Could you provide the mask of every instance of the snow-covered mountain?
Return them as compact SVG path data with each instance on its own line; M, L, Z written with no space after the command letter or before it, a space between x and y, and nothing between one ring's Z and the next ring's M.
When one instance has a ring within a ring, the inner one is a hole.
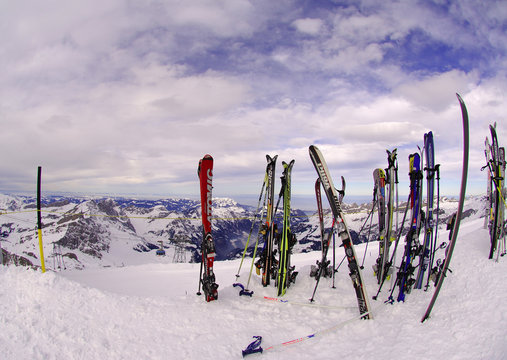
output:
M117 266L146 263L155 256L156 252L162 245L166 253L166 262L172 261L176 250L184 253L186 262L199 262L201 237L200 202L187 199L144 200L123 198L96 198L50 196L44 198L42 207L43 239L46 267L57 268L62 258L66 267L77 268L100 266ZM36 199L32 197L0 194L0 238L5 257L9 262L36 266L40 265L39 244L36 229ZM241 256L250 233L250 254L253 249L258 232L259 216L255 217L255 209L238 203L229 198L214 198L213 203L213 232L218 260L234 259ZM292 211L291 227L298 240L293 252L298 253L320 249L321 243L318 216L299 210ZM371 204L345 204L346 218L355 244L375 240L378 235L377 219L375 213L368 219ZM473 197L467 200L464 217L484 215L482 197ZM456 200L441 198L438 223L445 223L457 206ZM406 204L400 204L396 221L401 225ZM331 227L331 217L328 213L325 219L326 227ZM277 215L281 223L281 210Z

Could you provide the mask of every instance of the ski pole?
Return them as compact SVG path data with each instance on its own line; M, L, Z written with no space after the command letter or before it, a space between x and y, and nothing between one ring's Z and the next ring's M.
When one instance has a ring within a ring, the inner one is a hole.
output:
M266 175L264 181L262 185L261 192L258 201L257 208L254 219L252 223L245 247L244 252L243 250L242 258L236 275L236 279L240 277L240 273L242 266L246 253L250 240L253 230L259 211L263 193L266 186L266 182L267 174Z
M358 236L360 236L363 229L367 222L370 217L371 216L373 220L373 214L376 203L376 188L374 188L373 193L372 208L360 229L358 233ZM363 259L362 263L360 267L362 269L364 269L364 260L366 256L370 233L372 220L371 222L370 220L370 225L368 234L367 239L367 244L363 255Z
M335 264L335 234L333 231L333 265L332 282L332 288L335 289L335 270L334 272Z
M346 257L346 255L344 255L344 256L334 271L334 272L338 272L338 271L340 267L344 261Z
M201 288L202 276L203 268L203 264L202 255L201 258L201 262L200 271L198 287L198 292L196 293L199 297L201 295L201 291L200 293Z
M362 263L360 267L362 269L364 269L364 263L367 252L367 247L368 249L370 235L371 231L373 216L371 216L369 229L368 232L367 239L367 243L365 247L365 251L364 251ZM372 207L372 212L371 210L370 215L374 214L373 213L374 207ZM376 204L376 203L377 202L373 203ZM360 232L362 230L361 228Z

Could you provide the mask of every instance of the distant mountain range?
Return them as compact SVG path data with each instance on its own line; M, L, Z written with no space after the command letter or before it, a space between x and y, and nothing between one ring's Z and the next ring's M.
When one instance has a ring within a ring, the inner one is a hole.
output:
M163 248L167 257L174 257L175 250L184 255L186 262L199 262L202 232L200 202L187 199L171 199L149 200L122 198L94 198L63 196L43 197L42 211L44 256L47 268L55 268L62 258L67 268L83 268L91 266L118 266L149 262L154 258L157 250ZM5 261L26 266L40 266L40 253L36 228L37 214L35 197L0 194L0 239ZM229 198L213 198L213 235L216 246L216 260L234 259L241 255L251 232L249 255L257 239L259 216L255 217L255 208L240 204ZM298 240L293 252L306 252L321 249L321 242L318 216L301 210L293 209L291 220L291 227ZM344 203L346 218L354 243L377 240L378 236L376 212L365 222L372 207L371 203L351 205ZM472 197L466 203L464 216L484 216L484 197ZM441 198L439 224L445 223L457 206L456 200ZM399 204L398 223L402 221L405 204ZM331 217L326 215L326 228L331 226ZM282 214L280 209L277 214L279 224Z

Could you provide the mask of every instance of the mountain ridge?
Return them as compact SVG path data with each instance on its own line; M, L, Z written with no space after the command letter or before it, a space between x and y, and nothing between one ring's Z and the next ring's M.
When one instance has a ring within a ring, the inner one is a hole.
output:
M118 197L91 198L68 196L47 196L42 199L43 242L45 258L51 260L63 256L71 268L83 268L89 266L121 266L127 262L146 262L144 255L153 256L162 245L169 259L177 249L183 248L188 262L200 262L201 225L200 202L189 199L159 199L153 200ZM36 267L40 263L37 234L34 230L36 222L36 201L35 197L0 194L0 219L2 248L8 261ZM213 198L213 233L217 251L216 260L234 259L241 255L251 230L249 255L257 239L259 216L255 217L255 209L247 205L242 205L229 198ZM318 216L302 210L292 209L291 228L299 241L293 250L297 253L320 250L321 244ZM371 219L369 224L365 223L372 204L343 204L347 219L355 245L375 238L376 218ZM464 216L482 215L483 197L471 197ZM439 223L443 223L451 216L452 208L457 204L454 200L442 197L441 217ZM405 204L398 204L398 223L403 214ZM331 225L331 218L328 214L324 220L328 229ZM281 209L278 210L276 219L281 220ZM257 221L252 228L254 217Z

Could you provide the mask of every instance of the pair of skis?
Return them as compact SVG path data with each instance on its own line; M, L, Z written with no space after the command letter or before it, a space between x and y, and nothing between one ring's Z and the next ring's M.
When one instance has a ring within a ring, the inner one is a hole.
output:
M278 291L276 295L280 296L284 295L288 286L294 282L298 273L294 271L295 267L291 266L290 257L293 247L297 241L295 234L292 233L290 221L291 217L291 173L295 160L293 160L288 163L282 162L284 170L281 178L282 184L280 193L283 198L283 220L282 233L279 239L279 264L276 283Z
M404 301L406 294L410 292L415 282L414 275L414 267L413 262L419 246L418 241L418 237L420 228L421 208L421 195L422 173L420 167L420 158L419 153L414 153L409 156L410 195L411 221L409 230L407 234L403 258L398 272L396 284L399 288L397 301ZM389 300L393 301L392 294Z
M427 195L426 216L424 226L424 240L422 245L419 250L419 269L416 279L415 288L420 290L423 286L425 272L428 270L426 281L425 290L428 289L435 253L438 249L436 245L438 229L439 209L439 164L435 164L433 134L431 131L424 135L424 152L425 164L424 171L426 172L427 186ZM435 179L437 188L437 197L436 220L434 220L435 186ZM436 228L434 225L436 222Z
M486 216L489 221L485 220L488 225L490 236L490 246L489 259L493 259L496 252L496 261L500 255L504 255L506 250L505 248L505 228L504 224L505 194L504 186L505 166L505 148L499 147L496 132L496 124L490 125L491 139L491 145L487 137L485 141L485 154L487 163L484 168L488 169L488 200L489 205ZM499 242L503 237L504 241L501 247L498 246Z
M397 163L397 150L395 149L391 152L387 149L388 159L388 167L385 172L383 169L375 169L373 173L374 181L374 206L377 205L379 234L379 256L373 268L377 278L378 284L381 284L391 272L391 264L389 261L389 253L391 244L394 240L393 224L395 195L395 187L397 195L397 182L398 184L397 172L398 168ZM387 207L386 204L386 185L388 190L387 201ZM396 209L398 200L396 195Z
M218 287L213 269L215 254L215 247L212 235L212 228L211 224L212 212L212 191L213 169L213 160L212 156L207 154L199 162L198 171L198 175L200 182L201 208L203 229L203 235L201 247L201 255L202 253L199 282L199 286L197 294L201 296L201 285L204 292L206 302L209 302L218 299Z
M266 232L264 239L264 249L259 260L256 264L257 268L262 268L262 285L267 287L270 283L270 279L275 279L275 284L277 287L277 296L283 296L286 292L287 287L294 281L298 273L294 271L294 267L290 265L290 256L292 249L296 242L295 235L291 232L290 223L291 199L291 175L293 166L295 161L293 160L288 163L282 161L283 170L281 181L281 188L277 204L273 211L274 185L274 181L277 156L271 158L268 154L266 156L268 162L267 169L267 174L269 186L268 197L268 204L265 228ZM283 221L281 234L275 237L276 229L274 218L281 198L283 198ZM276 251L274 248L275 239L278 245L279 261L276 260Z
M260 230L264 238L264 246L259 259L256 264L257 269L262 269L262 286L269 286L271 278L275 275L276 262L274 250L274 241L276 228L274 218L275 212L274 201L275 177L276 161L278 156L276 154L273 158L266 154L267 163L266 172L267 183L266 184L266 198L267 202L266 207L266 219Z
M334 186L327 164L320 150L312 144L309 148L310 157L317 172L330 206L333 216L333 220L334 224L337 228L338 236L341 238L348 264L349 272L356 295L360 314L364 314L363 318L372 318L367 294L356 255L348 227L345 221L344 215L341 206L341 201L338 192Z
M435 178L439 180L439 164L435 165L433 133L431 132L424 134L424 145L423 149L427 186L426 217L422 211L422 192L423 172L421 159L418 153L411 154L409 157L410 177L410 202L412 211L410 228L406 238L406 242L403 260L398 273L397 284L399 287L398 301L405 301L405 295L411 291L412 287L420 290L423 286L426 270L431 269L427 272L425 290L429 287L430 276L436 248L437 231L438 227L434 231L434 218L433 214L434 202ZM424 240L422 244L419 243L419 236L421 229L423 223L424 225ZM438 207L439 201L437 195L437 217L436 222L438 226ZM419 265L414 265L415 258L419 258ZM437 189L439 189L439 185L437 180ZM414 272L418 268L417 275Z
M262 238L264 244L259 258L255 265L259 274L262 270L262 286L269 286L271 279L275 280L278 296L284 295L286 290L295 279L297 274L290 262L290 256L292 249L296 242L295 235L291 232L290 222L291 200L291 172L295 161L293 160L288 163L282 162L284 168L281 179L282 184L277 204L274 207L274 200L275 174L277 155L273 157L266 155L267 165L264 180L258 202L255 218L251 228L236 277L239 278L242 265L250 240L257 216L261 209L261 215L259 231L252 259L252 264L247 285L240 293L240 295L249 295L254 294L248 288L260 238ZM282 233L276 236L278 231L274 219L279 203L283 197L283 214ZM276 260L275 239L279 249L279 261ZM265 195L262 210L260 206L264 191ZM266 214L264 222L264 208Z

